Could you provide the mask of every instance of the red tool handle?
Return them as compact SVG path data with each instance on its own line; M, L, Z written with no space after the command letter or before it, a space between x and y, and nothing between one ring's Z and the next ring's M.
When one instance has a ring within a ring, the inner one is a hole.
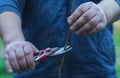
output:
M47 58L46 54L42 54L40 59L39 57L38 63L39 62L40 62L46 59Z
M38 59L34 61L39 62L40 62L46 59L47 55L46 54L46 50L41 50L38 52L34 52L34 56L36 56L38 57L34 59Z
M34 52L34 56L37 56L39 53L40 52Z

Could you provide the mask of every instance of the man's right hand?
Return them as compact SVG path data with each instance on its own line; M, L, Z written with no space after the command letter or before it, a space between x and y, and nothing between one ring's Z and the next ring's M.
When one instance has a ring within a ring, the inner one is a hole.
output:
M35 46L30 43L26 41L14 41L16 42L12 42L6 46L4 54L5 60L5 64L8 72L10 73L15 72L19 72L20 74L20 72L28 70L33 69L35 68L35 64L33 56L33 52L38 51L35 47Z
M22 72L28 70L33 69L35 68L35 64L33 56L33 52L38 51L32 44L26 41L25 42L24 36L22 32L22 22L21 22L22 20L21 19L16 13L7 11L0 14L0 36L3 41L5 48L4 56L5 58L5 63L7 70L9 73L16 72Z

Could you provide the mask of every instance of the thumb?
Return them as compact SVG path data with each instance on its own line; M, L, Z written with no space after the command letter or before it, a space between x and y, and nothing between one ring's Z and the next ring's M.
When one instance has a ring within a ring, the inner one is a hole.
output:
M38 52L39 50L32 44L31 44L33 51Z

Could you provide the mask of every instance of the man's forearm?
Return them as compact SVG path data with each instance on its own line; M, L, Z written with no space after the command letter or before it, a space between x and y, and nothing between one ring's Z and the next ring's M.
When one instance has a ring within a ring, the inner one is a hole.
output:
M1 36L3 40L5 45L4 54L6 68L9 73L15 72L20 73L27 70L27 71L31 69L34 69L35 68L35 64L33 54L33 52L37 52L38 51L35 46L30 43L31 42L24 41L24 39L21 28L21 20L18 15L12 12L5 12L1 14L0 15L0 30Z
M5 46L10 43L17 40L24 40L24 39L21 28L21 21L20 17L17 16L17 14L10 12L5 12L1 14L0 15L0 34L4 42Z
M120 15L120 9L119 5L114 1L116 0L103 0L98 4L99 8L100 6L104 12L107 19L107 23L110 23L116 21Z

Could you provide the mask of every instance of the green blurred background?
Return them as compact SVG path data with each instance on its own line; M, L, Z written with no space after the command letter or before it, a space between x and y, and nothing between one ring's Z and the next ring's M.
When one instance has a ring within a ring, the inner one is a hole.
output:
M119 78L120 78L120 21L116 21L118 22L115 22L114 27L114 40L116 48L116 55L117 57L116 62L116 66L118 77ZM8 74L6 71L4 63L3 54L3 45L1 39L0 41L0 78L13 78L12 74Z

